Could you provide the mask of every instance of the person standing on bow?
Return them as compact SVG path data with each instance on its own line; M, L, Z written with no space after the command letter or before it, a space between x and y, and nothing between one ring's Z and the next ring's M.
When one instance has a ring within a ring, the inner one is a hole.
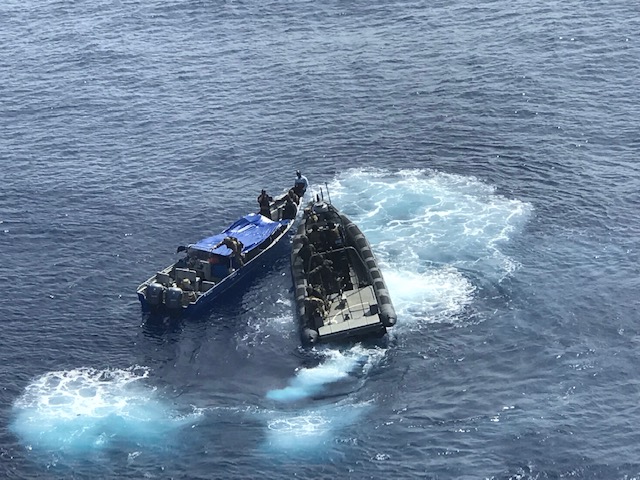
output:
M296 178L294 182L294 190L296 194L300 197L302 197L307 189L309 185L308 179L303 175L301 174L300 170L296 170Z
M273 198L267 194L266 190L263 189L257 199L260 207L260 211L259 213L269 219L271 219L271 213L270 204L273 200Z

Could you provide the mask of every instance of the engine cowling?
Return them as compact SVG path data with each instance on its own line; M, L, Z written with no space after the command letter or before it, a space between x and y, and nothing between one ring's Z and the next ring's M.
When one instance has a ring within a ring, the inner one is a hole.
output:
M152 306L157 306L162 305L165 288L164 286L158 283L154 282L147 286L145 294L147 302Z
M180 288L176 287L171 287L166 290L165 296L165 302L166 306L170 309L178 309L182 307L182 300L183 292Z

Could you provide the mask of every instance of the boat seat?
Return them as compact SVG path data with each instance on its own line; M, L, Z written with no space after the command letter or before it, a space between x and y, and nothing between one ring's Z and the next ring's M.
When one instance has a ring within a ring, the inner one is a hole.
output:
M178 284L184 279L188 279L191 283L195 285L197 277L196 271L184 268L175 268L175 279Z
M201 290L203 293L206 292L215 286L215 283L216 282L203 280L201 283Z
M211 264L206 261L200 260L198 261L197 270L201 270L202 274L202 278L206 280L210 280L212 276L211 271Z
M172 284L173 280L170 276L169 274L162 272L157 272L156 275L156 281L161 284L165 286L169 286Z

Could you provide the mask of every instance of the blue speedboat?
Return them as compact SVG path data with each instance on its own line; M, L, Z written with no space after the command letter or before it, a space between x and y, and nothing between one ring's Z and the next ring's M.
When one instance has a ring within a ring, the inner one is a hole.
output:
M254 272L256 267L262 264L262 259L287 235L293 224L298 213L301 198L288 193L269 203L266 214L254 213L243 216L218 234L205 238L187 246L178 247L178 251L186 254L173 264L158 272L139 286L137 292L143 311L155 313L177 313L192 314L203 310L208 307L222 294L228 291Z

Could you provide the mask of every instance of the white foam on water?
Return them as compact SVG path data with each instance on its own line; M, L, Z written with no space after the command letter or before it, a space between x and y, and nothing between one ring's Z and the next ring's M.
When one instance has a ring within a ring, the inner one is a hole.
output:
M441 322L454 321L463 310L465 306L472 302L475 289L474 285L452 267L444 267L428 270L423 273L390 269L383 274L400 321L396 328L403 329L402 321L411 323L420 322Z
M80 368L68 371L49 372L31 382L14 404L15 415L11 428L28 447L71 452L105 448L114 442L122 442L145 446L152 446L166 443L168 435L175 430L192 423L202 413L194 410L186 414L182 414L165 404L155 390L144 381L149 375L149 369L142 367L132 367L128 369L106 369Z
M398 316L398 325L390 330L394 336L432 322L457 322L473 300L477 290L476 279L499 283L519 265L501 251L501 247L526 224L531 209L531 205L498 195L493 187L474 178L423 170L407 170L394 173L382 170L367 171L352 169L339 174L323 195L357 224L366 236L378 260ZM268 391L267 398L284 404L320 396L334 384L355 378L364 383L368 370L379 363L387 351L383 349L366 349L359 345L346 350L326 348L320 352L324 357L317 367L299 369L284 388ZM317 451L324 449L338 430L358 420L363 410L351 405L330 405L319 410L273 413L268 423L267 445L282 451ZM342 403L349 402L348 396Z
M299 368L286 387L269 391L266 395L268 399L280 402L293 402L318 395L329 385L350 378L351 374L357 372L364 374L384 356L385 349L367 349L358 344L345 351L330 349L319 350L319 354L324 357L319 365L311 368Z
M321 455L333 445L341 430L358 421L370 409L370 403L359 403L346 405L334 404L317 409L294 412L264 412L267 424L266 436L263 448L288 455L298 453L304 453L306 458L311 454Z
M252 349L258 345L267 344L272 344L274 337L279 338L293 336L297 336L297 330L291 328L294 320L292 307L289 307L288 311L280 315L270 316L265 317L259 316L248 319L246 326L246 330L238 332L236 335L239 348L248 347Z
M381 170L367 171L353 169L342 173L329 186L331 201L356 223L367 237L377 257L398 315L398 331L411 324L437 322L456 322L460 313L473 301L475 289L472 275L498 283L518 268L517 262L501 252L501 247L523 228L533 208L529 204L496 194L495 188L474 178L448 174L427 170L409 170L394 172Z

